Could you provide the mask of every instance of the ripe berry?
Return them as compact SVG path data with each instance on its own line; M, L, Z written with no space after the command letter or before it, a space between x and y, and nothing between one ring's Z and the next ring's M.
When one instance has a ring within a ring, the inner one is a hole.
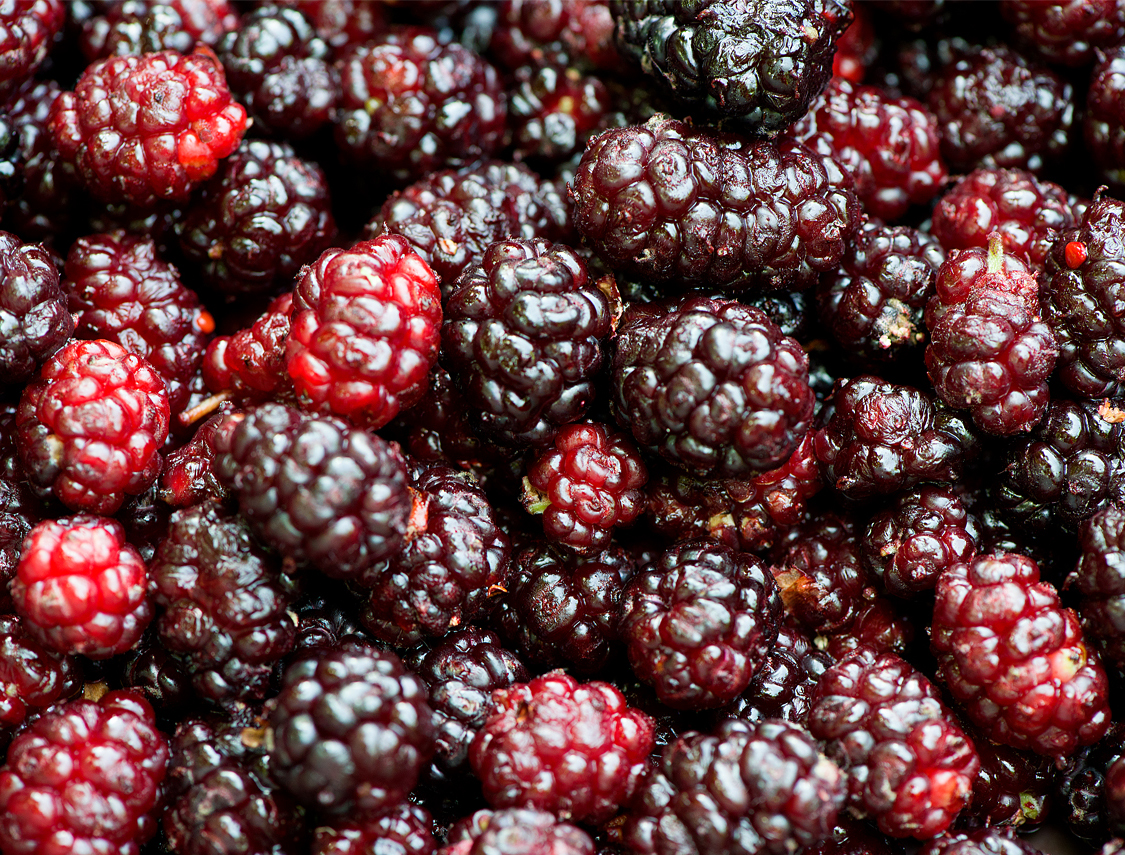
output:
M1082 524L1079 536L1081 556L1077 567L1066 582L1075 584L1082 596L1079 609L1085 631L1098 640L1106 659L1119 668L1125 665L1125 629L1119 616L1125 592L1125 517L1125 506L1112 504L1097 512Z
M238 19L237 13L228 0L171 0L167 2L152 2L148 0L128 0L128 2L98 4L93 8L99 12L83 21L79 45L87 61L113 56L133 55L167 49L187 53L199 42L214 47L225 32L236 26Z
M14 614L0 615L0 746L6 745L8 736L27 719L29 715L54 705L73 695L80 686L82 670L78 660L70 655L62 655L37 642L26 628L26 622Z
M456 824L450 831L448 846L441 850L441 855L542 855L595 855L596 849L593 840L578 826L559 821L555 814L534 808L509 808L501 810L480 810Z
M216 414L200 425L191 440L167 456L157 495L162 502L173 508L189 507L210 498L223 501L229 497L229 490L219 481L214 468L215 460L219 447L229 447L230 434L244 417L243 413L232 410Z
M64 27L67 17L67 5L61 0L27 0L23 2L7 4L0 13L0 52L4 57L5 67L0 86L0 101L7 101L16 89L33 75L46 58Z
M252 324L239 330L232 335L215 337L208 346L202 362L202 376L209 390L215 393L226 393L238 403L262 402L271 398L294 398L291 381L285 370L286 343L290 332L293 296L291 291L275 298Z
M313 839L309 851L310 855L355 855L386 852L390 855L432 855L436 848L433 831L434 822L429 812L424 807L404 801L369 818L358 821L347 819L332 824L318 825L313 832Z

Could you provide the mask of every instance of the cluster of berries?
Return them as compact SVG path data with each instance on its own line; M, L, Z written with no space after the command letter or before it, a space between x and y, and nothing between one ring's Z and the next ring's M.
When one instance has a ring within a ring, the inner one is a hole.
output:
M0 855L898 855L909 838L927 855L1037 855L1025 837L1048 818L1110 855L1125 851L1125 703L1114 677L1125 674L1125 201L1125 0L880 0L387 0L4 0L0 11Z

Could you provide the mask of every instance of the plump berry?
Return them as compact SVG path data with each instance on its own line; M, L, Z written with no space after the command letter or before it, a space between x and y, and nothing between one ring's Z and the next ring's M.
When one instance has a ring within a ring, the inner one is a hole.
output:
M1084 630L1098 641L1106 659L1119 668L1125 667L1125 629L1119 616L1125 590L1125 515L1125 506L1113 504L1106 507L1094 514L1081 525L1079 536L1081 555L1078 565L1067 583L1075 585L1082 596L1079 608Z
M942 572L954 564L970 560L975 554L980 534L975 518L969 514L959 496L948 487L924 486L898 495L893 505L875 515L868 523L860 541L860 553L868 569L878 577L889 592L898 596L911 597L933 588Z
M272 777L297 800L330 816L373 814L399 803L409 793L433 750L433 725L425 683L406 670L396 655L362 644L347 642L303 656L287 667L269 718L273 746L270 755Z
M150 205L161 199L184 201L198 183L214 174L219 161L236 150L246 125L245 108L233 101L214 53L204 50L185 55L169 51L109 58L95 63L85 70L74 91L61 93L53 108L49 124L61 157L76 163L83 187L102 201Z
M789 458L809 428L814 397L808 383L808 357L797 342L785 336L763 312L731 300L688 296L670 304L630 305L618 329L613 367L613 404L619 424L630 429L637 444L690 472L709 477L743 477L780 466Z
M76 692L80 685L82 670L78 660L74 656L61 654L37 642L25 628L25 622L15 614L0 615L0 745L6 745L8 736L32 714L61 702Z
M1000 9L1005 19L1013 28L1015 37L1048 62L1071 66L1081 66L1093 62L1097 48L1107 48L1120 44L1125 38L1125 8L1116 0L1055 0L1049 3L1036 0L1001 0Z
M848 247L838 269L822 275L816 289L817 308L822 321L839 343L851 354L886 361L899 359L925 339L923 319L925 307L933 291L938 270L946 257L942 245L928 234L906 226L888 227L868 219Z
M17 413L17 446L29 479L43 488L51 488L58 499L72 510L106 514L115 512L129 495L138 495L154 483L162 463L159 451L168 435L169 405L164 380L144 359L109 341L74 341L53 356L42 369L39 379L25 387Z
M161 783L165 775L169 754L165 737L157 730L151 706L134 692L118 691L105 694L99 701L79 700L57 705L38 718L13 741L0 772L0 808L7 820L0 824L0 850L43 855L50 852L114 852L123 855L139 855L140 847L156 833Z
M481 810L455 825L449 836L449 845L441 850L441 855L593 855L597 850L591 837L578 826L559 821L554 813L534 808L510 808L501 810Z
M613 547L581 556L544 543L533 543L517 551L513 558L513 571L506 585L507 592L500 600L494 621L504 636L531 664L547 667L565 667L577 673L596 673L606 665L611 653L611 643L616 639L624 584L633 572L633 562L621 548Z
M571 188L575 227L610 267L677 290L706 286L734 290L809 287L820 272L833 269L840 262L847 241L859 225L859 207L849 177L832 157L815 153L799 143L760 142L736 148L707 130L697 130L660 114L641 126L608 130L593 139L583 155Z
M184 508L200 503L207 499L226 500L230 491L219 481L214 468L216 456L221 446L229 446L229 436L244 416L242 412L231 410L220 412L203 422L190 440L167 456L156 496L164 503L173 508Z
M64 27L67 16L67 5L61 0L25 0L6 5L0 13L0 53L4 58L4 70L0 84L0 101L6 101L26 80L30 78L47 57Z
M776 585L761 563L755 557L709 541L690 541L665 551L652 565L639 571L629 582L623 595L620 634L627 647L630 662L638 678L653 686L662 703L675 708L701 708L723 706L745 690L775 641L782 608Z
M966 170L982 167L1022 168L1038 174L1047 162L1060 158L1066 148L1074 113L1072 86L1052 71L1030 62L1017 52L1005 46L985 47L965 46L940 68L928 96L927 105L937 118L941 136L941 151L951 170Z
M361 621L378 640L398 646L409 646L427 638L441 638L452 628L480 617L510 575L510 542L497 520L490 503L472 475L440 464L411 466L409 488L414 504L402 548L383 562L371 568L358 580L365 588Z
M1086 647L1075 611L1061 607L1055 587L1039 581L1039 568L1031 559L1013 554L995 554L952 566L938 581L930 646L938 658L940 677L971 720L993 741L1055 757L1064 757L1080 746L1092 744L1103 735L1110 721L1107 678L1096 653Z
M874 820L883 834L926 840L944 831L969 802L980 763L974 747L927 678L897 655L860 649L825 672L814 693L808 723L809 730L818 740L826 740L826 753L844 769L848 778L849 803L853 810Z
M1088 207L1077 229L1060 232L1052 246L1042 275L1040 293L1043 318L1050 326L1059 343L1059 379L1076 395L1093 398L1125 394L1125 311L1122 300L1125 278L1120 269L1117 249L1125 222L1125 204L1102 195Z
M958 479L968 456L975 444L964 424L954 415L937 407L925 393L912 387L890 383L872 375L864 375L839 384L832 399L835 409L826 425L815 433L815 449L828 483L851 500L891 494L925 482L950 483Z
M987 828L976 831L945 834L930 841L920 850L925 855L1042 855L1041 851L1029 843L1009 832L994 828Z
M0 387L17 386L27 381L48 358L67 342L74 330L75 321L67 310L66 295L59 282L59 273L49 254L42 246L24 243L15 235L0 231L0 379Z
M419 399L425 390L427 374L437 359L442 312L440 294L434 273L402 237L390 235L357 244L348 250L329 249L304 269L295 284L290 332L286 344L286 370L303 402L311 409L344 417L365 427L378 428Z
M113 340L149 363L165 381L171 413L177 414L184 409L190 392L190 380L201 364L208 334L214 330L215 322L192 290L182 284L177 268L157 258L155 243L148 238L130 236L121 231L81 238L72 245L65 264L65 286L71 311L77 315L76 338Z
M562 672L552 672L524 684L517 684L493 693L494 710L470 746L469 760L482 785L485 797L493 808L532 807L554 812L560 819L598 823L610 818L634 793L653 745L653 721L643 713L627 705L620 691L605 682L579 683Z
M289 287L302 265L313 262L332 242L336 234L326 177L317 163L299 158L288 144L247 139L220 167L175 225L181 250L199 266L206 284L225 294L266 292L278 286Z
M302 139L311 135L328 122L337 96L330 63L330 48L316 33L300 7L288 8L265 6L254 10L245 16L237 29L227 33L217 47L231 90L248 108L249 117L256 127L288 139Z
M83 21L78 45L87 61L113 56L123 56L163 50L176 50L182 53L189 53L197 42L214 47L224 33L235 27L238 21L237 12L227 0L169 0L165 3L148 0L128 0L120 3L111 2L95 4L94 8L99 12Z
M250 325L228 336L218 336L209 343L201 366L204 382L213 393L225 393L238 403L259 402L274 398L295 397L291 380L285 370L286 343L290 332L293 298L292 292L288 292L272 300L263 313Z
M1068 193L1058 184L1040 179L1021 169L981 168L961 177L940 197L933 211L932 232L946 250L977 248L987 248L990 234L999 233L1005 253L1025 256L1033 271L1042 270L1048 252L1058 232L1072 229L1077 223Z
M614 21L610 12L608 0L575 0L561 5L550 0L500 0L489 43L489 52L508 68L514 70L527 65L555 64L587 70L618 72L623 70L622 60L614 45Z
M390 855L432 855L436 848L433 830L434 822L429 812L424 807L405 801L362 821L346 820L329 825L319 825L314 829L310 855L355 855L380 853L385 850Z
M899 219L914 205L926 204L938 193L947 178L947 171L939 150L939 134L936 119L921 103L910 97L892 97L876 86L860 86L835 76L807 114L786 133L813 149L832 156L852 175L857 195L869 215L889 220Z
M1122 753L1122 725L1112 724L1104 737L1094 745L1078 751L1059 773L1055 790L1059 817L1076 837L1094 846L1101 845L1110 834L1105 785L1105 777L1110 765L1117 761Z
M377 436L328 419L312 418L282 404L265 404L250 412L232 431L228 447L220 449L214 466L219 480L236 494L241 514L263 541L294 561L307 562L334 578L356 579L401 549L412 510L406 470L400 451Z
M483 433L500 443L517 447L548 444L560 427L583 417L593 400L595 378L603 363L601 340L611 333L611 304L589 275L584 261L574 250L540 239L527 241L505 240L490 246L480 265L470 268L458 281L445 306L445 319L442 329L442 362L472 411L474 422Z
M705 111L723 118L745 131L772 136L800 118L830 79L836 43L852 19L850 4L837 0L795 0L737 3L725 0L697 5L682 3L637 4L619 1L610 3L616 25L615 36L620 52L678 96L700 105Z
M614 105L605 83L597 77L582 75L576 69L556 66L533 67L525 66L516 71L517 86L511 94L509 109L515 158L550 163L561 162L582 151L592 133L614 122L616 117L610 110Z
M436 33L418 28L391 33L348 50L336 63L340 94L334 111L335 139L342 156L356 165L387 171L401 180L421 177L437 169L455 168L492 156L502 145L507 113L507 98L493 66L458 43L442 44Z
M365 43L386 29L387 23L383 6L361 0L282 0L275 5L298 8L312 22L318 36L338 52L352 45Z
M745 692L731 706L719 711L748 722L759 723L766 719L779 719L802 725L806 725L811 702L811 696L821 676L836 661L830 654L817 648L809 637L792 623L783 619L776 640Z
M959 817L959 826L971 828L997 826L1005 826L1026 831L1036 828L1050 815L1053 798L1052 794L1055 778L1055 770L1051 759L998 744L978 736L975 743L981 762L981 768L973 789L973 801Z
M730 719L720 725L713 734L687 733L666 747L657 765L646 778L621 830L629 851L644 855L704 855L708 853L787 853L828 839L846 799L846 779L838 766L820 753L815 742L803 728L780 720L766 720L756 724Z

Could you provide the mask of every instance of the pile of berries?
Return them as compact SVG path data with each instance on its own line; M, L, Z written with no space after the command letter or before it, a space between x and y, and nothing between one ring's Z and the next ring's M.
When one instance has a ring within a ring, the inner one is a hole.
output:
M0 855L897 855L1038 855L1025 836L1045 823L1111 855L1125 852L1125 412L1125 0L649 0L88 0L4 0L0 10Z

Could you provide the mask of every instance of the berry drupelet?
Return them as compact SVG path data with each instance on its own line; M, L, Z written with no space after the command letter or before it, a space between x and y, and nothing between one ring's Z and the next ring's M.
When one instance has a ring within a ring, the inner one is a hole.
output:
M1084 0L1076 3L1071 0L1054 0L1050 2L1035 0L1001 0L1000 10L1005 20L1012 26L1016 39L1048 62L1069 66L1082 66L1091 64L1098 48L1110 48L1125 41L1125 6L1115 0Z
M777 637L782 607L776 584L761 563L752 556L704 539L677 545L660 555L653 564L638 571L627 585L622 598L620 636L627 646L630 664L638 678L654 687L661 702L674 708L700 709L728 704L746 689Z
M348 819L328 825L318 825L314 830L309 855L354 855L384 853L391 855L432 855L436 847L433 831L435 824L429 812L424 807L404 801L367 819L358 821Z
M271 775L296 800L329 816L361 816L374 814L400 803L411 790L433 751L433 713L426 701L427 690L424 682L406 670L397 656L357 642L346 641L333 648L316 650L301 656L286 668L279 695L272 700L267 735Z
M272 398L295 398L291 381L285 370L286 343L290 332L293 298L292 292L287 292L271 301L264 312L250 325L228 336L217 336L207 347L202 364L202 376L208 388L215 393L224 393L241 404L263 402Z
M177 415L184 409L189 396L191 379L201 364L208 334L216 327L213 317L200 303L194 291L182 284L177 268L159 259L152 238L131 236L121 231L80 238L72 245L66 260L64 287L68 295L69 305L77 320L75 338L112 340L144 359L160 374L166 385L171 415Z
M1039 581L1039 568L1030 558L1001 552L952 566L938 581L930 645L937 658L942 681L973 723L996 742L1054 757L1065 757L1077 748L1097 741L1105 732L1110 720L1107 677L1095 652L1087 648L1076 613L1061 606L1055 587Z
M300 7L264 6L246 14L237 29L227 33L217 46L218 55L224 67L231 90L248 108L249 117L256 127L286 139L297 140L309 137L330 120L337 93L332 76L330 48L316 33Z
M620 691L605 682L581 683L558 671L494 692L492 712L470 746L469 759L490 805L495 808L530 807L551 811L561 819L599 823L611 818L635 792L653 746L654 724L647 715L627 705Z
M40 245L23 243L15 234L0 231L0 388L15 387L30 379L47 359L67 342L74 331L75 321L67 309L66 293L60 285L58 271L48 251Z
M515 157L542 163L558 163L580 153L593 132L625 118L611 111L611 95L605 84L598 77L581 75L575 69L552 66L538 67L524 66L516 71L517 85L511 95L509 111Z
M213 179L206 184L175 225L181 251L199 266L206 284L224 294L268 292L279 286L289 287L302 265L312 262L332 244L336 231L325 173L316 163L299 158L288 144L245 139L236 151L222 163Z
M437 359L442 318L441 296L434 273L403 237L391 235L356 244L350 249L329 249L301 272L294 289L290 331L286 344L286 370L302 403L310 410L344 417L361 426L375 429L389 422L402 408L408 408L425 393L428 372Z
M452 628L479 618L510 576L510 541L501 529L487 497L472 475L443 465L413 464L410 468L409 488L414 505L402 547L387 560L367 570L358 581L364 587L361 620L376 639L401 648L415 644L426 638L441 638Z
M1104 54L1099 52L1099 59L1091 74L1086 101L1087 108L1083 120L1084 140L1088 151L1104 179L1116 185L1125 184L1125 173L1120 165L1125 152L1125 65L1125 51L1118 45Z
M527 65L538 66L550 63L590 71L619 72L623 70L623 62L614 45L614 23L607 0L573 0L567 3L555 3L550 0L501 0L497 5L497 16L489 42L489 53L508 69L516 70Z
M964 45L954 47L949 61L939 68L926 104L936 117L941 135L941 150L947 164L954 172L982 167L1019 167L1038 174L1049 161L1058 159L1068 146L1074 111L1072 86L1050 69L1030 62L1017 52L1005 46L984 47Z
M62 654L78 653L93 659L105 659L133 648L153 616L146 589L149 579L143 560L135 548L125 541L125 531L118 521L86 514L57 520L46 520L36 525L26 539L11 590L12 599L26 629L37 641Z
M571 188L576 229L610 267L677 290L706 286L734 290L787 288L797 290L813 285L819 272L833 270L841 260L847 241L859 226L860 211L850 177L831 156L819 154L796 142L735 144L659 114L643 125L609 130L593 138L582 157Z
M1125 227L1125 203L1102 195L1090 205L1077 228L1061 232L1051 247L1040 282L1041 313L1058 340L1060 354L1058 377L1076 395L1093 398L1125 394L1125 311L1122 301L1125 278L1120 261L1121 234Z
M164 380L144 359L109 341L74 341L55 354L43 368L38 379L24 389L17 412L16 439L21 461L30 481L42 488L50 488L58 499L71 510L108 514L118 510L127 496L140 494L153 484L162 466L159 450L168 436L169 404Z
M1044 855L1041 851L1029 843L1010 832L995 828L985 828L980 830L945 834L935 838L922 847L920 851L924 855Z
M608 545L614 528L631 524L644 508L644 487L647 480L647 471L639 452L625 436L604 425L589 423L566 426L557 433L551 446L539 454L529 466L524 487L523 503L530 513L542 515L544 531L548 539L582 552L589 552Z
M938 270L946 258L942 245L927 233L905 226L887 227L873 220L866 220L846 251L838 269L821 275L816 291L817 307L821 320L835 338L849 353L868 359L888 361L898 359L925 340L924 309L933 292Z
M759 723L765 719L779 719L802 725L806 725L811 702L811 696L821 676L835 661L834 657L815 646L813 641L791 622L783 619L776 642L770 649L747 689L731 706L718 712L753 723Z
M461 275L446 303L442 333L442 361L471 412L474 425L489 438L506 446L547 445L562 426L582 418L594 399L594 381L603 364L602 340L610 335L613 305L589 274L584 260L573 250L538 238L528 241L506 240L490 245L479 266L474 266Z
M7 101L20 86L31 77L48 56L56 39L63 31L67 17L67 7L63 0L27 0L6 4L0 12L0 53L4 60L4 70L0 84L0 101Z
M130 0L121 3L107 2L92 4L97 13L82 21L79 46L86 60L91 61L112 56L124 56L169 49L188 54L198 42L214 47L224 33L234 28L238 21L237 13L228 0L166 0L160 3L149 0Z
M1120 669L1125 667L1125 626L1122 621L1122 604L1125 600L1125 506L1114 504L1101 509L1083 523L1079 533L1080 559L1076 568L1067 582L1076 586L1082 597L1079 608L1084 630L1099 642L1105 658Z
M335 62L340 93L334 110L335 138L341 156L358 166L388 171L400 181L420 178L437 169L454 168L492 156L502 146L507 116L507 99L498 74L488 62L458 43L442 44L437 33L417 27L390 33L348 50Z
M453 630L433 649L419 648L410 662L416 673L429 687L428 702L433 711L435 738L434 762L437 770L430 773L433 777L466 770L469 745L492 711L491 693L531 679L527 669L515 655L501 645L500 637L488 630L467 626Z
M80 687L82 671L79 661L74 656L60 654L37 642L25 628L25 623L16 614L2 614L0 618L0 748L6 748L9 737L31 714L50 707L73 695Z
M826 671L814 692L808 720L809 732L819 740L826 740L826 752L847 773L850 807L875 821L882 832L893 837L928 839L946 830L970 800L973 784L981 764L974 747L925 675L894 654L860 649Z
M853 177L856 193L869 216L890 220L900 219L911 206L926 204L938 193L948 176L939 151L939 136L936 119L921 103L910 97L892 97L876 86L860 86L838 77L832 79L806 116L796 123L787 135L824 154L834 157Z
M641 855L781 855L829 839L845 800L847 783L839 767L820 753L815 742L803 728L780 720L767 720L754 724L732 719L724 722L711 734L688 732L666 747L658 763L645 778L621 831L629 851Z
M246 126L245 108L233 101L220 65L211 51L204 49L185 55L169 51L109 58L95 63L84 71L74 91L61 93L51 112L50 127L61 157L76 163L81 184L95 197L106 202L126 202L142 207L163 199L184 201L197 184L214 174L219 161L236 150Z
M161 787L170 753L165 738L157 728L151 706L137 694L126 690L107 693L99 701L79 700L57 705L47 710L14 739L0 773L0 810L6 818L0 825L0 850L12 853L85 852L139 855L140 849L157 831Z
M1100 845L1111 835L1107 807L1105 779L1109 767L1121 757L1123 730L1121 724L1113 724L1099 742L1076 753L1058 774L1055 791L1059 816L1069 831L1081 840L1094 846Z
M596 673L606 665L611 653L611 643L616 640L623 588L633 569L633 562L621 548L613 547L580 556L544 543L533 543L518 551L513 559L513 572L507 583L507 592L500 600L494 621L503 635L531 664L547 667L566 667L577 673Z
M333 578L358 579L402 548L412 508L405 464L397 447L374 435L329 419L309 417L281 404L263 404L241 420L218 451L214 466L219 481L237 496L240 513L264 542L295 562L307 562Z
M281 575L275 559L256 546L245 523L225 513L213 500L174 513L150 566L152 600L164 609L157 622L161 644L180 656L199 696L213 703L258 700L268 695L270 673L275 663L294 648L296 626L286 611L293 598L292 583Z
M502 810L480 810L456 824L449 833L449 845L440 850L440 855L595 855L596 849L594 842L584 830L567 822L560 822L553 813L533 808L509 808Z
M614 17L616 42L620 51L670 91L747 133L773 136L798 120L829 81L836 43L852 19L850 4L842 0L753 0L743 3L721 0L703 3L633 3L617 0L609 4Z
M815 433L815 451L828 484L850 500L891 494L925 482L950 483L959 478L967 457L975 450L976 441L960 419L934 404L926 393L912 387L886 382L873 375L864 375L839 383L832 399L834 410L826 425Z
M166 459L156 497L165 504L173 508L183 508L200 503L209 498L224 502L229 496L229 490L218 480L214 468L215 457L220 446L229 446L229 435L245 415L232 409L225 412L220 412L203 422L195 432L192 439L169 454Z
M980 774L974 784L972 801L967 809L960 814L958 825L964 828L1003 826L1029 831L1037 827L1050 815L1056 776L1052 759L995 743L978 735L974 742L981 762Z
M808 430L813 410L813 393L808 384L808 358L800 344L788 337L761 311L732 300L691 296L666 304L630 304L618 328L612 371L613 408L618 422L631 431L639 446L688 471L704 477L743 477L776 468L787 461Z

